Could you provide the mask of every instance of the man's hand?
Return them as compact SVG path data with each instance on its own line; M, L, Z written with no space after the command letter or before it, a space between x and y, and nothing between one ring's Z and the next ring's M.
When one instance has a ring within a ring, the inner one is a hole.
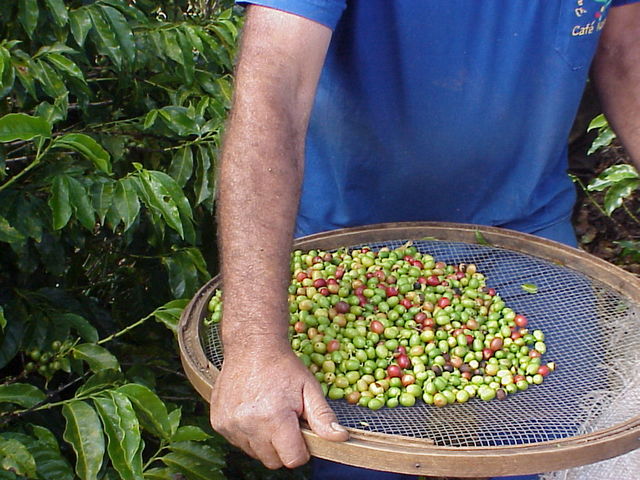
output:
M335 415L324 399L319 383L290 349L286 348L257 356L250 354L225 358L224 365L213 389L211 401L211 423L214 429L223 435L232 443L271 469L282 467L295 468L309 461L309 454L300 431L299 418L305 418L314 432L327 440L338 441L348 440L348 432L338 424Z

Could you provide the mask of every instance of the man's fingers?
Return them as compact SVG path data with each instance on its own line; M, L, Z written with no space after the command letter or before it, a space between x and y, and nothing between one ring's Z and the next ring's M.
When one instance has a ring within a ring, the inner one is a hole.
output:
M249 456L257 460L259 460L258 456L250 445L248 441L241 441L239 442L230 442L234 445L239 448L243 451Z
M310 458L309 453L301 433L298 419L292 411L290 419L282 423L275 431L272 438L272 443L284 466L290 468L294 468L305 464Z
M255 458L259 459L268 469L277 469L283 466L283 463L271 443L271 442L260 439L256 441L249 440L249 445L253 452L255 452Z
M345 441L349 438L349 434L342 426L338 424L337 419L334 413L323 396L322 391L319 385L312 382L307 382L304 387L303 396L304 406L303 415L312 430L321 437L333 441Z

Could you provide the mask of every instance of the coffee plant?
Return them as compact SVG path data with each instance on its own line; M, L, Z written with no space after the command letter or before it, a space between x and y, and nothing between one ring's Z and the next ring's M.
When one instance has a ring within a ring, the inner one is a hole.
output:
M189 0L17 0L0 2L0 365L0 479L222 479L229 447L209 429L205 407L181 373L174 334L182 307L216 267L213 209L217 152L231 96L233 60L241 17L231 1Z

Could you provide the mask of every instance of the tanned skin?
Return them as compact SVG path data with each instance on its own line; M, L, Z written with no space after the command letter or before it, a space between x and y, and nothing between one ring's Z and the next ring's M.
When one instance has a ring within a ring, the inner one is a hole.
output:
M636 167L640 170L640 2L610 9L593 63L591 74L605 114L615 132L625 147Z
M211 397L211 423L215 430L269 468L296 467L309 461L309 454L300 431L299 418L305 418L313 431L327 440L343 441L349 438L325 400L318 382L291 350L287 337L289 315L286 294L289 281L290 252L302 179L305 135L317 84L331 35L330 29L301 17L254 5L248 11L236 76L235 97L226 135L221 163L218 207L219 237L221 241L224 308L222 330L225 360Z

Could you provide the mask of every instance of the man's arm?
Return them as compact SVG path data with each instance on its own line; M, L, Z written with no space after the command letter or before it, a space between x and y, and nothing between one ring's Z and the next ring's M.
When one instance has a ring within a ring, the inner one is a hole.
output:
M290 252L303 172L303 154L307 126L318 80L331 36L331 29L306 19L269 8L253 6L248 11L236 76L234 103L227 129L222 156L218 205L219 237L221 244L224 305L222 327L225 361L212 393L211 406L211 424L231 442L270 468L294 467L307 463L309 455L299 428L299 417L305 417L316 434L330 440L342 441L348 438L347 431L337 425L335 416L323 397L319 384L292 351L287 339L288 313L286 292L289 280Z
M592 68L592 77L605 113L611 125L635 164L636 168L640 169L640 2L610 9Z

